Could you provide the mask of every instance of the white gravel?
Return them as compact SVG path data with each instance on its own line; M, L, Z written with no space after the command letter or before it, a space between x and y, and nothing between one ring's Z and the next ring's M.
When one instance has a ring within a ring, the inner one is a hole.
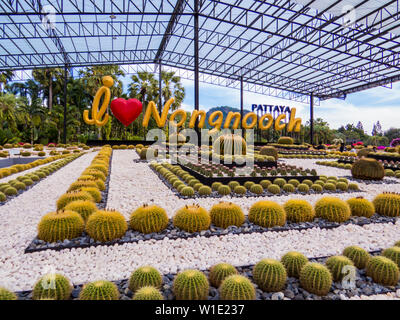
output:
M258 233L217 237L170 240L166 238L159 241L152 240L129 244L57 251L50 250L28 254L22 252L36 235L36 225L44 214L55 209L55 203L58 198L90 163L96 153L89 153L72 162L18 197L0 208L0 284L14 291L29 290L40 276L51 271L56 271L65 275L75 283L82 283L102 278L112 280L127 278L134 269L145 264L151 264L164 273L173 272L188 268L205 269L216 263L224 261L237 265L253 264L265 257L278 259L286 252L292 250L300 251L309 257L339 254L347 245L358 245L368 250L375 250L392 246L395 241L400 239L400 221L396 224L372 224L364 226L349 225L329 230L315 229L296 231ZM172 195L171 191L159 180L146 164L131 162L136 155L133 151L123 150L114 150L108 207L122 211L127 217L133 209L145 202L150 204L151 200L165 208L170 216L180 207L187 203L195 202L207 208L220 199L181 200ZM232 201L241 205L245 210L258 199L233 199ZM275 197L267 199L282 202L291 197ZM374 185L373 192L378 194L385 186ZM399 185L391 185L390 191L399 190ZM314 198L295 195L314 201L321 195Z

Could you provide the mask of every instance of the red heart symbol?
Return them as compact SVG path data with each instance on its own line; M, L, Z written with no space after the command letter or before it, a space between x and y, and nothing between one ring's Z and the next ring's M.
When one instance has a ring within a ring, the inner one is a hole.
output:
M113 114L120 122L126 126L128 126L139 116L142 111L142 104L139 100L135 99L130 99L126 100L122 98L116 98L111 103L111 110Z

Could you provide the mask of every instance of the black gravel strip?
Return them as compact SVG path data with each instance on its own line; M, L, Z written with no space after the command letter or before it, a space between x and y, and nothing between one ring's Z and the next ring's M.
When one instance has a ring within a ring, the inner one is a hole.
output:
M281 190L281 194L273 194L269 192L264 190L262 194L258 195L250 192L247 189L246 194L242 195L236 194L233 191L229 196L232 198L242 198L244 197L249 198L272 197L277 196L300 195L311 195L315 194L320 195L324 194L327 195L337 195L345 193L351 193L356 195L363 192L362 190L332 191L322 190L324 191L320 193L313 191L315 190L310 189L308 193L302 193L297 191L290 193ZM212 191L211 195L203 196L199 195L196 191L194 195L190 197L184 196L177 191L168 181L166 178L150 166L149 167L168 188L173 192L175 196L181 199L191 199L214 198L222 198L227 196L220 195L217 191ZM275 176L274 178L281 178L288 179L288 176ZM236 181L236 178L231 178L230 181ZM292 179L292 177L289 178Z
M285 288L280 292L264 292L255 285L256 289L256 300L323 300L340 300L344 297L347 298L364 295L369 296L379 294L393 293L400 289L400 282L394 287L387 287L373 282L371 278L365 275L365 270L356 269L355 287L351 289L345 289L340 282L334 282L329 293L323 297L312 294L300 287L299 279L288 276ZM175 300L172 288L174 279L176 274L171 273L163 275L163 283L161 290L165 300ZM120 300L131 300L134 294L128 287L129 281L127 278L122 280L111 281L116 284L120 293ZM254 265L249 265L245 266L240 266L236 268L240 274L249 278L254 283L252 272ZM220 298L218 289L210 285L208 300L219 300ZM32 300L32 291L21 291L16 293L19 300ZM77 300L84 284L74 285L71 296L73 300ZM328 257L319 257L308 259L312 262L324 263ZM373 255L380 255L380 250L369 252ZM208 278L209 270L202 270Z
M113 150L112 152L109 161L109 173L107 177L106 176L105 186L105 190L103 191L101 191L102 198L101 202L96 204L99 209L105 209L107 206L108 196L109 190L109 186L111 174L110 175L112 168L112 164Z
M77 159L85 153L82 153L81 155L65 165L59 169L54 171L45 177L37 181L33 181L33 184L29 186L22 190L18 190L18 192L16 195L12 196L5 196L7 197L5 201L4 202L0 202L0 206L2 206L4 205L15 198L34 187L37 184L41 182L55 173L62 168L69 164L73 161ZM43 166L43 167L59 162L57 161L61 161L64 159L60 159L55 161L54 161L47 164ZM14 179L9 179L12 180Z
M333 229L343 225L353 224L360 226L376 223L390 223L395 224L397 220L396 218L380 216L376 214L369 219L364 217L353 217L342 224L328 221L317 218L313 222L297 223L286 223L285 226L279 227L266 228L252 223L247 220L241 227L231 226L226 229L220 228L212 224L209 229L198 232L190 233L182 230L174 226L171 219L166 229L158 233L145 234L129 229L122 238L107 242L102 242L96 241L90 237L87 233L83 232L81 237L50 243L41 240L36 237L25 250L25 253L30 253L47 250L53 250L60 251L66 249L105 246L121 245L127 243L136 243L140 241L157 240L162 240L166 238L173 240L178 239L188 239L201 236L207 238L215 236L235 235L246 234L272 232L282 232L292 230L306 230L315 228L326 229Z

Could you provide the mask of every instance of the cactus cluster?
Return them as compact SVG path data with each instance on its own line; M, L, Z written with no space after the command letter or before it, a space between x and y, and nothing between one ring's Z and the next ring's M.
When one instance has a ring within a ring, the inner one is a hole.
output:
M252 205L249 211L248 216L249 221L254 223L263 227L267 227L268 228L278 226L283 226L286 222L286 215L284 209L277 203L270 201L259 201Z
M178 210L175 215L173 219L174 226L179 228L188 232L198 232L203 230L207 230L210 226L211 220L210 216L206 209L203 208L198 205L186 205L186 206Z
M127 230L127 224L125 220L123 215L117 211L105 210L98 210L91 215L88 219L86 225L86 231L90 237L97 241L104 242L111 241L115 239L119 238L123 236Z
M370 158L364 158L357 160L353 165L351 171L353 178L364 180L381 180L383 179L385 174L383 165L381 163L374 159Z
M362 197L358 197L356 198L352 198L348 200L347 201L351 211L351 215L354 216L363 216L369 218L375 214L375 208L372 202Z
M366 266L366 274L373 279L374 282L387 286L394 286L398 283L400 274L399 269L395 262L390 259L383 256L376 256L370 258Z
M118 300L120 295L118 288L115 284L109 281L103 280L99 280L97 281L91 282L84 285L80 293L79 298L81 300Z
M233 275L238 273L235 267L230 264L226 263L220 263L215 265L210 268L209 278L210 284L217 288L221 285L221 284L228 276Z
M316 294L321 296L325 296L330 290L332 283L332 276L328 268L321 264L317 263L312 263L308 262L301 270L299 279L300 281L300 285L306 290L311 293Z
M380 215L392 217L396 217L400 216L400 194L392 193L382 193L384 194L377 195L373 201L373 203L375 207L376 213L380 214Z
M286 213L287 220L290 221L298 223L298 222L302 222L313 221L315 216L314 210L311 204L304 200L288 200L283 206Z
M286 283L287 278L287 274L286 270L284 266L281 262L271 259L263 259L256 264L253 269L253 277L256 284L264 291L271 292L275 292L279 291L283 289Z
M338 198L334 197L324 197L317 201L315 205L315 212L317 217L333 222L344 222L348 220L351 215L351 211L349 205L344 201Z
M240 227L245 221L245 217L243 213L241 208L237 205L230 202L221 202L216 204L212 207L210 211L210 215L212 223L218 227L224 228L224 229L232 225Z
M60 300L69 300L72 290L72 286L70 282L67 278L60 274L56 274L50 273L52 274L47 274L42 277L38 280L34 286L32 294L32 298L35 300L49 299Z
M340 281L344 278L343 277L347 275L349 271L346 271L346 266L354 266L354 263L348 258L344 256L332 256L327 259L325 263L332 275L333 280L336 281Z
M219 289L220 295L221 300L255 300L256 296L256 292L254 286L249 279L241 275L234 274L227 277L222 283Z
M131 275L129 281L129 289L133 292L135 292L142 287L151 286L156 288L160 288L163 282L162 277L158 270L151 266L142 266L134 271Z
M153 205L147 206L149 205L145 204L144 205L136 209L131 215L129 224L132 229L146 234L148 233L159 232L163 230L167 227L169 221L165 210L159 206Z
M357 246L349 246L343 250L343 256L344 256L350 259L358 269L364 269L370 258L370 256L368 252L362 248Z
M55 242L59 240L62 241L66 239L72 239L77 237L81 235L84 229L84 221L81 216L77 213L73 211L61 210L62 211L51 212L43 216L38 226L38 238L44 241L49 242Z
M292 251L285 254L281 259L281 263L285 266L287 273L289 277L294 277L298 278L300 276L300 272L303 267L308 263L308 258L306 257L302 254L301 253Z
M209 289L209 283L207 277L201 272L197 270L185 270L177 275L174 280L173 285L173 291L177 300L206 300L208 295Z

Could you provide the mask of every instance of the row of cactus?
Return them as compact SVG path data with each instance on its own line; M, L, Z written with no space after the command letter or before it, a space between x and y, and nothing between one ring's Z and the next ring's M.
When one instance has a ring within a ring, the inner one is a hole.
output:
M301 287L313 294L324 296L330 291L333 282L342 281L351 268L365 269L367 274L373 281L386 286L394 286L398 284L400 274L399 270L400 262L400 240L393 247L383 250L380 256L372 256L362 248L355 246L345 248L341 256L332 256L325 260L325 265L315 262L310 262L308 258L299 252L291 251L282 256L280 261L272 259L263 259L253 266L252 279L261 291L274 292L284 290L288 276L298 278ZM207 300L210 284L219 290L221 300L254 300L256 296L255 286L250 279L239 274L235 267L227 263L218 263L210 268L208 278L203 272L196 270L185 270L176 275L173 282L173 292L177 300ZM163 300L164 298L160 290L163 284L163 276L156 268L147 265L138 268L132 272L128 282L128 287L133 293L133 300ZM45 275L35 283L31 297L35 300L69 300L73 286L70 281L63 275L55 273ZM114 283L106 280L100 280L84 284L79 295L79 300L117 300L120 296L118 288ZM0 288L0 300L17 300L16 294L4 288Z
M80 155L73 155L75 156L70 156L61 160L46 166L42 167L35 171L24 175L19 176L15 179L9 181L5 183L0 183L0 202L6 201L8 197L18 195L19 191L23 190L44 178L48 175L59 169L75 159Z

